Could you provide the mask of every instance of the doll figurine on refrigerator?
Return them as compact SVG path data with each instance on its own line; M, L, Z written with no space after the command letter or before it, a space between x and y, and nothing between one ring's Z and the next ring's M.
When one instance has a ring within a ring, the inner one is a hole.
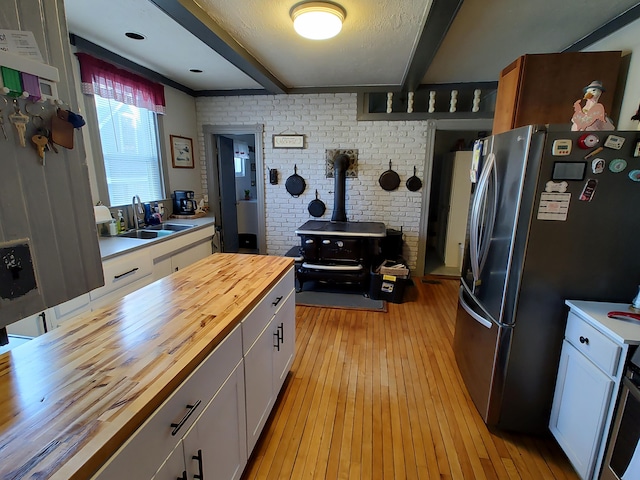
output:
M596 80L583 89L584 93L583 98L574 102L574 113L572 119L572 131L614 130L615 128L611 120L606 114L603 105L598 102L601 95L605 90L601 82ZM583 107L582 103L583 99L585 103Z

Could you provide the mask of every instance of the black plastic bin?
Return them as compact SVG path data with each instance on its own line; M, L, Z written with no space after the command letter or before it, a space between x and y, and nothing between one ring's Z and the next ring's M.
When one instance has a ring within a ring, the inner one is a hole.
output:
M376 300L385 300L394 303L402 303L406 286L411 285L411 280L408 275L406 279L398 276L388 275L384 275L370 271L370 279L369 298Z

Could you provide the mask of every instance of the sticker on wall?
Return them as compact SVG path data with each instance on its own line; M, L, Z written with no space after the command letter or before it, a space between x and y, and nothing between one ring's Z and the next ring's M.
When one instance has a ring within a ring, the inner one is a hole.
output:
M640 170L631 170L628 175L631 180L635 182L640 182Z
M604 171L605 165L605 161L601 158L597 158L592 161L592 172L595 174L600 174Z
M627 166L627 164L626 160L622 159L613 159L609 164L609 170L614 173L619 173L625 170Z
M545 186L545 191L549 193L555 192L560 193L565 193L567 189L568 185L569 184L565 181L560 182L548 181Z
M588 179L584 186L579 198L580 201L585 201L590 202L594 196L598 181L594 179Z
M326 149L326 178L334 178L334 169L333 165L334 159L339 155L343 154L349 156L349 165L346 171L346 178L358 178L358 149Z
M553 193L545 192L541 194L537 215L537 220L566 221L568 213L571 196L571 193Z

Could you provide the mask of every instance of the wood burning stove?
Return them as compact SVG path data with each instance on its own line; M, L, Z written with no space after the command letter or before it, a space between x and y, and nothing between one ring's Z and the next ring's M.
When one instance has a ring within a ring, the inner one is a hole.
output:
M361 286L363 290L367 290L370 269L374 260L378 258L380 253L380 240L386 236L385 224L380 222L335 222L310 220L297 229L295 233L301 238L301 253L304 260L297 270L297 276L300 290L306 281L313 280L329 283L342 284L353 284Z
M347 222L345 201L346 185L346 172L349 162L349 156L341 154L334 159L334 176L335 182L334 209L331 221L310 220L297 229L295 233L301 238L301 253L303 260L296 270L298 286L301 290L306 281L313 280L328 283L357 285L367 292L371 266L380 253L380 240L386 236L385 224L380 222Z

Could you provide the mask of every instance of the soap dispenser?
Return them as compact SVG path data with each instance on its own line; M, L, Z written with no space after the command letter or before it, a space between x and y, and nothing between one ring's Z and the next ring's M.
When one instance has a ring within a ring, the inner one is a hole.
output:
M122 210L118 210L118 229L119 233L122 233L126 231L125 221L124 219Z

